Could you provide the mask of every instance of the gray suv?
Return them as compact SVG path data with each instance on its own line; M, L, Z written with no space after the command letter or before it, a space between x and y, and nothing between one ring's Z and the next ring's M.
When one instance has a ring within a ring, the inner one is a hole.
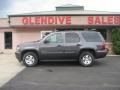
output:
M104 58L106 55L108 51L105 47L105 42L102 36L99 32L93 31L60 31L58 32L54 32L49 34L45 37L42 39L38 41L29 42L21 44L17 46L17 49L15 53L17 59L21 62L23 62L24 65L30 67L37 65L40 61L44 61L46 60L51 61L56 60L74 60L78 61L81 65L85 67L93 65L94 61L99 58Z

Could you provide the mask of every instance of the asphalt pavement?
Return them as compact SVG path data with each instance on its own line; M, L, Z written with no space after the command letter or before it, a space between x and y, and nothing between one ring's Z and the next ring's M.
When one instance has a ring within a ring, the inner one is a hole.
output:
M84 67L80 66L77 62L46 62L42 63L36 67L26 68L22 71L15 77L12 79L2 87L1 86L0 90L120 90L120 57L118 56L114 57L105 57L107 58L97 60L93 66L91 67Z

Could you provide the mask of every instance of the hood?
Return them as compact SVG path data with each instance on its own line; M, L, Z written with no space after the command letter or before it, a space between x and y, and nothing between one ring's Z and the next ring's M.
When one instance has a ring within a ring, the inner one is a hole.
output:
M40 41L40 40L37 41L25 42L19 45L21 47L27 47L25 46L30 47L32 47L30 46L34 47L38 46Z

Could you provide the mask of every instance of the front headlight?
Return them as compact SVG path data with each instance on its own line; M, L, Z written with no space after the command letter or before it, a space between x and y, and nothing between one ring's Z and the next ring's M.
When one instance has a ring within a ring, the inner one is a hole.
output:
M18 45L17 44L16 51L19 51L20 50L20 46Z

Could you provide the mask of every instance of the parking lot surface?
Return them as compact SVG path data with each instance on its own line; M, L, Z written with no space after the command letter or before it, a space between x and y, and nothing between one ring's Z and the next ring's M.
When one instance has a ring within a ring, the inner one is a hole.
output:
M0 90L120 90L120 57L118 56L116 57L107 57L103 59L97 60L93 66L91 67L84 67L80 66L77 62L46 62L42 63L36 67L26 68L20 73L6 84L4 86L0 88Z
M22 71L25 67L19 64L19 63L16 59L14 54L9 54L11 53L7 54L0 54L0 87L10 80L12 78L17 75L20 71Z

